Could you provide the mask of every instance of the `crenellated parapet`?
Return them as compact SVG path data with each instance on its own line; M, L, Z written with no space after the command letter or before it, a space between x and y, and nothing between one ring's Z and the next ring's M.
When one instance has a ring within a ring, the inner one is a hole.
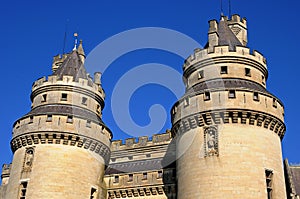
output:
M187 58L183 66L185 83L187 88L191 87L196 84L218 78L232 78L243 79L255 82L265 87L268 76L268 72L267 68L266 61L262 54L255 50L251 53L249 48L241 46L236 46L234 51L230 51L230 46L215 46L213 52L211 52L207 49L196 49L192 55Z
M56 76L49 76L48 79L45 77L41 78L33 83L31 96L32 104L32 108L47 104L59 103L64 104L70 104L93 110L96 113L101 114L101 110L104 108L104 104L105 94L101 86L95 83L91 83L88 79L79 78L78 82L73 80L75 79L71 76L65 76L61 79ZM100 82L95 79L94 81Z
M147 136L143 136L136 138L129 138L124 141L126 142L124 142L121 140L112 141L111 147L112 151L118 151L130 149L137 149L143 147L147 147L159 145L164 144L168 144L171 140L172 138L170 129L169 131L168 129L165 133L161 134L156 134L152 136L152 139L151 139Z
M105 177L104 179L107 185L108 198L111 199L115 198L138 197L145 197L150 196L158 198L175 198L176 193L175 176L176 174L174 169L160 169L162 170L140 172L119 174L110 175Z

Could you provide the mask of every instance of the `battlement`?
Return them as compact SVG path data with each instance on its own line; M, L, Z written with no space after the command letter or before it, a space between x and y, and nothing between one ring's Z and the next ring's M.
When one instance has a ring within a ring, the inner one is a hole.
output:
M100 72L96 72L94 76L94 83L91 84L89 80L81 78L78 79L78 81L74 81L74 77L65 75L62 79L57 76L54 75L46 77L46 76L43 77L35 81L32 85L32 92L33 92L41 87L46 86L53 85L51 84L67 85L71 85L77 87L85 88L92 91L98 93L99 91L101 95L104 96L105 96L104 90L103 90L101 86L101 82L100 77L101 79L101 74ZM90 78L91 80L93 79L91 78Z
M136 148L152 146L154 145L168 143L172 140L171 132L172 131L168 130L164 133L160 134L154 134L150 139L148 136L144 136L136 138L128 138L125 140L119 140L113 141L111 145L112 151L123 150Z
M208 61L208 59L212 59L212 61L217 58L221 56L222 56L223 59L227 57L237 57L243 59L248 62L249 59L255 61L259 65L262 67L267 68L266 64L267 64L266 58L260 53L254 49L251 53L249 47L237 46L236 47L235 51L230 51L229 46L215 46L212 52L209 51L209 49L198 49L200 48L195 49L193 54L188 57L185 61L183 68L184 71L188 69L191 66L201 61Z
M236 14L234 14L234 16L233 14L229 20L228 21L228 17L227 20L229 24L237 23L242 24L246 27L247 25L247 19L245 18L241 18L240 15Z

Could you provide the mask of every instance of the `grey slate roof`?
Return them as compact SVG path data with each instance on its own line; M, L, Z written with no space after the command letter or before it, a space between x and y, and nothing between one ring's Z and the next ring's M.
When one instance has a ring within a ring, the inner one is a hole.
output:
M235 89L239 88L243 89L247 89L251 90L265 93L269 93L264 87L257 83L251 81L239 79L233 79L227 78L229 79L217 79L210 81L205 82L197 84L190 89L188 90L187 94L193 92L200 92L210 88L218 88Z
M74 80L74 81L78 81L79 78L81 78L89 80L90 85L92 83L90 78L88 76L81 60L77 51L78 50L73 50L67 57L62 64L53 74L53 75L57 75L59 79L62 79L64 75L71 76L73 76Z
M292 176L293 181L295 188L295 192L296 190L297 195L300 195L300 166L291 166L290 168Z
M157 158L153 159L141 160L136 161L132 161L117 163L111 163L107 169L105 175L117 174L122 173L128 173L145 171L158 170L163 169L162 162L162 158Z
M243 45L232 31L229 27L227 22L226 20L228 19L221 19L221 20L218 25L218 29L217 31L219 38L218 42L218 46L229 46L229 51L235 51L235 47L238 46L243 46ZM204 48L208 48L209 44L210 43L207 43Z
M85 119L90 120L94 122L103 124L103 122L99 116L91 111L90 111L86 109L70 105L64 104L51 104L53 105L48 104L50 105L45 105L37 107L33 109L27 114L23 117L34 115L46 115L44 114L51 115L56 115L54 114L61 115L72 115Z
M229 46L229 50L232 51L234 51L236 46L243 46L236 36L235 35L228 26L227 21L223 20L222 19L219 23L218 27L219 41L219 46Z

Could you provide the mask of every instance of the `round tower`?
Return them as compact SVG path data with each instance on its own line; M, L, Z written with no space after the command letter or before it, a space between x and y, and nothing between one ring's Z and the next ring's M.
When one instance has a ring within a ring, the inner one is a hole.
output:
M222 17L220 21L213 20L209 22L210 26L208 35L209 41L203 50L197 49L185 62L183 68L186 87L186 93L172 108L172 132L177 141L177 167L178 199L193 198L252 198L279 199L286 198L281 146L281 141L285 133L284 114L284 107L280 100L266 90L266 82L268 75L266 60L258 51L251 52L246 46L247 42L247 29L246 20L235 15L230 19Z
M13 129L13 137L11 143L11 147L14 154L13 160L7 193L7 198L33 199L50 198L55 199L68 198L72 199L77 198L105 198L106 191L103 182L104 171L110 156L110 146L112 134L102 121L102 110L104 106L104 101L105 95L100 84L100 80L96 79L92 80L86 72L83 65L84 57L83 49L80 42L79 47L66 56L59 57L55 57L55 62L60 63L58 68L54 63L55 68L53 74L47 78L44 77L33 83L31 96L32 104L31 111L27 114L15 122Z

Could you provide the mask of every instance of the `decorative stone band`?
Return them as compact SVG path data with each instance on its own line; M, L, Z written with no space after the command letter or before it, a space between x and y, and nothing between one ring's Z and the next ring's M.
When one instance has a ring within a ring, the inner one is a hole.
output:
M101 105L102 109L103 109L105 104L104 100L104 96L100 96L99 94L89 90L82 87L78 87L70 85L62 85L52 84L54 85L49 85L41 87L37 89L33 90L30 96L31 101L33 101L33 100L37 95L51 91L60 91L65 92L67 91L82 94L94 99Z
M186 78L188 78L191 74L197 70L206 66L212 66L216 64L221 64L228 63L244 65L252 67L257 69L262 72L267 79L268 75L268 72L266 67L262 64L255 60L244 57L234 56L218 56L214 57L211 57L206 59L200 60L199 61L199 62L191 64L191 65L184 70L184 72L183 76Z
M282 139L284 136L286 128L284 123L279 119L269 114L262 112L255 111L243 109L237 109L233 110L228 109L224 110L217 110L204 112L200 112L181 119L174 124L172 128L172 137L178 136L192 129L205 126L219 124L225 124L229 123L234 124L236 123L248 125L254 125L262 127L273 131Z
M104 158L105 164L108 165L110 157L110 153L111 153L109 146L108 146L100 141L92 138L81 135L69 133L51 132L52 133L46 132L40 132L38 133L33 133L23 134L19 136L13 138L11 142L11 148L13 152L13 153L18 149L22 147L23 147L40 144L59 144L79 147L94 152Z
M164 195L171 196L172 194L176 194L175 188L175 184L170 184L166 185L149 186L143 187L137 187L129 189L109 189L108 192L108 199L118 198L137 197L142 197L160 195ZM171 198L175 198L175 195L174 197Z

